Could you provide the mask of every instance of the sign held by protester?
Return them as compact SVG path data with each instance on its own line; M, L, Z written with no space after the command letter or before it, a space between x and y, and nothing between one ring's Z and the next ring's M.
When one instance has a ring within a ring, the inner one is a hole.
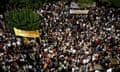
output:
M70 8L70 12L69 10L70 14L88 14L89 10L84 10L77 8L74 9L73 7L71 10Z
M28 37L33 38L39 37L39 31L37 30L30 31L18 29L14 27L14 31L16 36Z

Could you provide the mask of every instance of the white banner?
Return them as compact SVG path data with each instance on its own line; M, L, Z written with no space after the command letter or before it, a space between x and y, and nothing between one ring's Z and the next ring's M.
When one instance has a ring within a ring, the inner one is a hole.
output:
M88 14L89 10L85 10L75 9L70 9L70 14Z

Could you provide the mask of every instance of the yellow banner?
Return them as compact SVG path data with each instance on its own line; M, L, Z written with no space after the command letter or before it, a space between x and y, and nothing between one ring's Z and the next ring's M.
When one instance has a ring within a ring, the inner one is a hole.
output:
M29 37L34 38L39 37L39 31L37 31L39 30L29 31L18 29L14 27L14 31L16 36Z

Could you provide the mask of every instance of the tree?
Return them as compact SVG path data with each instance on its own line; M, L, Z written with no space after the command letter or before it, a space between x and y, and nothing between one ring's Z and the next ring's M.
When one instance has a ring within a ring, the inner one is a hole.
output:
M0 13L4 13L6 11L20 8L20 9L24 8L37 9L41 7L44 3L48 1L49 0L0 0L0 11L1 9Z
M13 5L12 6L12 8L25 8L23 7L28 8L32 8L30 9L38 8L45 2L47 1L45 0L9 0L9 4Z
M107 7L108 6L111 6L111 0L100 0L101 3L105 3Z
M8 5L8 0L0 0L0 14L3 14L3 12L10 8L9 3Z
M116 7L120 7L120 0L97 0L99 1L96 0L97 3L98 1L102 4L103 4L108 7L111 6Z
M40 19L39 21L39 16L30 9L24 9L26 8L22 9L16 9L11 11L5 12L5 19L6 27L11 31L13 31L13 27L14 27L25 30L34 30L39 29Z
M120 7L120 0L111 0L112 4L117 7Z
M77 3L78 3L80 7L84 7L85 4L91 4L95 1L93 0L72 0Z

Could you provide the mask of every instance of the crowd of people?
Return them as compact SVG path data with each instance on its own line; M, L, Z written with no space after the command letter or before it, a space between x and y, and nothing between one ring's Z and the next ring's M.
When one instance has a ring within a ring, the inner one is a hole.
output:
M41 20L40 29L39 28L41 40L35 39L30 38L28 39L21 37L16 37L13 33L9 32L5 32L1 27L0 32L0 66L1 72L115 72L119 71L115 69L116 65L116 63L114 66L111 62L110 59L115 59L117 60L117 66L119 65L120 57L120 30L115 28L115 24L119 24L120 20L120 17L119 8L115 9L116 8L105 8L104 6L100 8L99 7L91 8L82 8L85 10L89 10L88 14L71 15L69 12L70 7L65 2L61 1L57 1L55 2L42 4L44 5L37 11L35 12L39 14ZM98 68L96 67L99 66Z

